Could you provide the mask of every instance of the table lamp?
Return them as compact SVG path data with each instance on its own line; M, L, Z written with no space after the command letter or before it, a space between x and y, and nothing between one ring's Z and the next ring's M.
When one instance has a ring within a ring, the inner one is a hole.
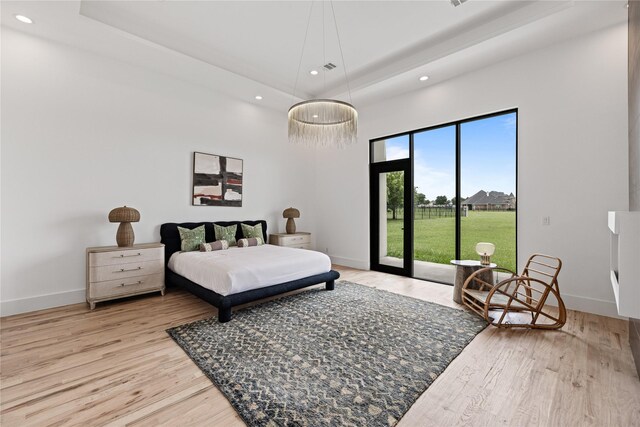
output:
M116 242L119 247L125 247L132 246L134 243L135 235L130 222L138 222L140 219L140 214L136 209L125 206L116 208L110 211L108 218L110 222L120 222L116 236Z
M300 213L298 209L291 207L283 210L283 218L287 218L286 229L287 234L294 234L296 231L296 227L295 223L294 218L300 218Z
M481 265L490 265L491 261L490 262L490 258L495 252L495 244L485 242L481 242L476 245L475 251L481 256Z

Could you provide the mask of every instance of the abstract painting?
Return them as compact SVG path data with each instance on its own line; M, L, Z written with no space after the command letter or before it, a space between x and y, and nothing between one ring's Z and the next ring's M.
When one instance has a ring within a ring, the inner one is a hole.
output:
M193 174L193 191L192 204L195 206L225 206L242 207L243 169L243 160L235 158L196 152L194 153Z

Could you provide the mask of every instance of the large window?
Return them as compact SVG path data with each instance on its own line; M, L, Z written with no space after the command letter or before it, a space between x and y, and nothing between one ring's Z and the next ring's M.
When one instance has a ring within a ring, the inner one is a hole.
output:
M478 259L474 246L479 242L490 242L496 244L496 253L491 260L503 267L516 270L516 207L517 109L468 119L371 141L371 268L444 283L453 283L455 271L449 262L454 259Z

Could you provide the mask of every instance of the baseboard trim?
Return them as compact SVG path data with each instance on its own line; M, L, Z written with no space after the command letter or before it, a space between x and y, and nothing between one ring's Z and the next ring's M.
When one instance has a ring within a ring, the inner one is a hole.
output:
M561 294L567 308L573 310L599 315L626 320L627 318L617 314L616 302L562 293ZM335 264L362 270L370 270L369 262L343 257L330 255L331 261Z
M627 320L627 318L622 316L618 316L617 309L615 302L567 294L561 292L561 295L567 309L579 311L615 318Z
M79 303L86 301L85 289L79 289L38 296L4 301L0 302L0 316L2 317L61 306ZM617 308L615 302L567 294L561 294L567 308L599 315L621 319L628 319L617 314ZM332 263L362 270L369 270L369 266L368 262L349 258L334 256L330 256Z
M86 301L86 293L84 288L78 290L74 290L18 299L4 301L0 302L0 315L2 317L34 311L62 306L79 303Z
M348 258L330 255L330 258L333 264L349 267L362 270L369 270L369 263L364 261Z

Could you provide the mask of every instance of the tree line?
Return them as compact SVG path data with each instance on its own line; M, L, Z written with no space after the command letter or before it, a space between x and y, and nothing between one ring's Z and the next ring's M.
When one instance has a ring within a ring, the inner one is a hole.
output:
M392 219L397 219L397 211L404 207L404 193L403 189L404 179L404 173L399 171L388 173L386 178L387 184L387 209L392 210ZM427 205L432 202L427 199L425 194L418 192L418 187L414 187L414 206ZM439 206L454 205L456 204L456 199L454 196L450 201L446 195L442 195L436 197L432 204Z

